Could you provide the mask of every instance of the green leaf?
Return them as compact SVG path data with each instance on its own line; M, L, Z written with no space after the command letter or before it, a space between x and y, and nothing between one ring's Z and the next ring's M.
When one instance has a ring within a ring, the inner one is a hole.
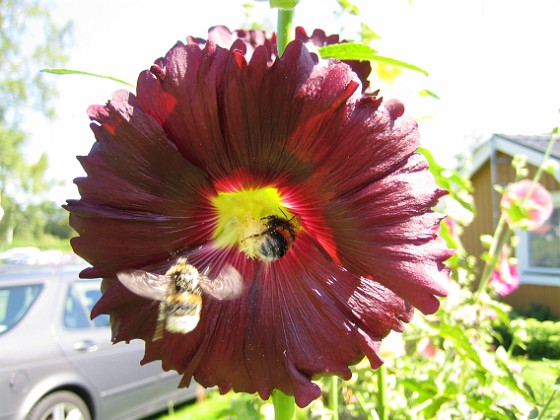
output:
M421 380L410 378L402 379L398 381L399 385L405 388L416 395L416 404L420 404L427 400L436 396L438 392L438 387L433 378L426 378L425 380Z
M491 398L481 396L477 395L476 397L471 397L467 398L467 404L474 409L479 413L485 415L485 418L499 419L508 420L512 420L507 415L499 411L497 411L492 408L493 402Z
M427 418L434 418L437 416L438 412L443 404L449 401L453 401L450 398L444 395L442 395L434 398L429 405L428 405L422 409L422 413L426 415Z
M376 39L381 39L381 36L370 27L366 24L362 22L361 25L361 39L364 44L368 44L372 41Z
M101 78L111 80L134 88L134 85L120 79L110 76L102 75L84 71L68 69L45 68L40 71L46 73L61 75L82 75Z
M476 212L475 208L472 202L466 198L464 192L468 193L472 192L472 186L469 180L461 176L457 171L446 168L438 164L429 150L425 148L421 147L416 151L422 154L427 159L430 170L435 179L437 184L442 188L447 190L450 196L458 202L463 207L472 213Z
M342 60L353 60L368 61L373 59L377 51L362 43L357 43L350 42L346 43L334 44L324 46L319 49L320 56L323 58L336 58Z
M427 76L428 72L416 66L406 62L377 54L377 51L364 44L360 43L348 42L350 43L333 44L324 46L319 49L319 53L322 58L336 58L342 60L375 61L383 62L411 70L419 72Z
M270 0L269 3L271 8L290 9L294 9L295 7L299 2L299 0Z
M510 317L509 313L512 308L508 305L503 303L492 299L487 303L494 311L498 319L506 326L510 327L511 323L510 322Z
M478 367L484 368L481 360L476 349L474 348L469 339L465 334L460 325L441 324L437 329L442 337L449 340L454 346L458 354L474 362Z
M358 15L359 14L359 10L357 6L349 1L350 0L338 0L338 2L341 8L349 13L354 15Z
M550 159L547 160L547 161L543 163L543 170L547 173L552 176L556 176L556 172L560 170L560 166L557 161Z
M518 384L517 377L512 373L511 366L509 366L508 361L509 356L507 354L504 348L500 346L496 351L496 359L495 359L503 374L499 376L495 376L495 379L503 385L507 387L512 393L516 393L523 397L525 401L529 402L533 404L535 403L534 397L530 389L529 390L525 389Z
M410 70L422 73L426 76L430 75L427 71L419 67L409 63L388 57L384 56L375 55L371 60L382 62Z
M500 194L504 194L505 190L505 188L501 185L496 184L496 185L493 186L493 189Z
M426 89L424 89L419 92L420 97L421 96L426 97L431 97L435 99L440 100L441 98L435 93L430 90Z

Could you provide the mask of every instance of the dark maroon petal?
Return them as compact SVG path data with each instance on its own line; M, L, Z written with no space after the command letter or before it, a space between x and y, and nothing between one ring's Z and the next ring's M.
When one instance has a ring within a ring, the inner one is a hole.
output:
M248 286L240 299L233 301L217 301L205 296L199 325L192 333L183 336L166 332L162 340L152 341L151 336L157 316L157 304L131 294L119 283L112 280L93 314L108 313L117 318L114 340L129 340L135 337L144 338L147 348L144 363L161 358L165 369L175 369L186 374L182 384L188 384L191 375L204 386L219 385L223 393L231 389L236 391L257 392L266 400L275 387L290 395L295 395L298 405L305 406L320 395L320 390L310 379L325 373L337 374L347 379L352 375L348 367L367 356L374 368L382 364L377 353L379 342L391 329L402 331L402 323L410 320L413 310L394 294L375 281L357 277L333 262L325 259L308 237L300 237L292 252L277 265L265 266L229 255L213 255L216 259L234 262L243 274ZM190 262L205 261L207 250L189 255Z
M168 54L159 68L165 68L165 77L145 71L139 79L138 94L141 107L158 121L186 159L207 170L214 179L221 179L238 170L246 169L258 174L264 181L293 175L297 176L309 170L306 160L315 159L315 155L324 154L325 146L317 141L316 132L323 131L323 125L354 91L358 86L344 64L333 61L318 67L305 48L299 43L290 43L281 60L269 69L264 59L255 54L250 67L237 60L237 55L208 43L203 51L195 46L176 45ZM173 107L161 107L161 103L168 104L174 103ZM292 150L293 155L286 153L286 149Z
M219 25L210 28L208 32L208 41L227 49L236 48L240 48L239 40L245 46L241 48L246 51L245 55L249 61L258 46L264 46L266 50L267 63L272 64L274 58L276 58L276 48L271 39L267 38L266 33L260 30L247 30L239 29L232 32L225 26ZM201 47L205 47L206 41L199 38L194 38L190 36L187 38L188 44L196 44Z
M90 107L90 116L97 123L91 124L97 140L88 156L82 157L80 161L88 176L75 180L83 200L69 200L65 207L71 212L71 225L81 236L72 240L73 248L96 268L90 272L91 276L112 276L118 269L141 266L167 258L173 250L194 246L207 241L213 232L213 225L207 222L213 218L213 209L208 199L213 190L202 171L182 158L156 121L137 108L135 98L125 92L119 92L105 107Z
M327 36L323 30L319 29L314 30L311 36L308 36L304 28L302 27L296 27L296 39L304 43L309 43L318 48L328 45L342 43L346 43L346 40L340 40L338 34L334 34ZM368 79L372 69L371 63L369 61L347 60L343 60L344 63L348 64L357 75L362 83L362 91L366 91L369 87L370 83Z
M353 191L357 188L368 185L385 174L393 170L395 166L399 166L420 147L420 142L417 124L412 118L404 113L404 106L398 101L394 100L384 101L380 106L380 101L374 97L367 96L359 99L349 110L350 114L338 132L338 148L332 152L332 159L325 162L325 166L330 168L332 178L337 184L336 188L340 191ZM357 153L347 154L352 148L357 149Z
M446 296L448 271L442 262L451 256L444 243L438 240L439 224L442 216L429 210L445 192L437 188L424 157L415 153L402 166L378 180L347 195L342 195L333 200L328 210L328 225L332 227L339 257L344 266L355 272L371 276L426 313L431 313L438 309L439 302L432 295Z

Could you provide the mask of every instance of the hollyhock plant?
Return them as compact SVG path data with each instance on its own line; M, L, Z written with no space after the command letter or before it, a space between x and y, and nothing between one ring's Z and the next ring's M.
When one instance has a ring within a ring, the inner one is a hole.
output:
M337 60L318 61L298 39L289 43L283 55L271 62L265 45L255 45L250 54L246 42L237 39L226 49L209 40L203 43L178 44L139 76L136 94L119 90L106 105L92 105L88 111L96 141L88 155L78 158L88 175L76 180L81 199L67 201L71 224L80 236L72 239L72 248L92 265L80 274L85 278L104 277L103 295L91 315L110 314L114 341L146 340L145 363L160 359L164 369L175 369L184 375L181 385L188 385L192 378L205 387L218 386L221 391L257 392L264 400L276 389L294 397L298 406L305 406L322 394L314 379L325 374L351 378L350 366L367 357L374 368L383 364L378 352L382 338L411 319L414 306L425 313L434 313L440 304L436 296L446 296L448 270L444 263L451 253L438 235L441 216L430 210L446 192L436 185L424 157L414 151L419 147L419 130L400 102L362 93L360 80L348 65ZM222 299L202 287L199 318L186 333L166 327L155 335L162 321L162 297L155 290L152 297L129 290L122 280L136 273L153 273L151 279L161 278L180 259L198 272L205 285L233 275L242 282L235 296Z
M498 258L496 268L492 273L489 285L501 296L505 296L512 293L514 291L519 287L519 273L517 267L509 262L509 246L504 245Z
M541 227L549 218L553 210L553 203L549 192L539 183L526 179L509 185L503 195L501 201L501 206L507 223L512 229L519 228L534 231Z

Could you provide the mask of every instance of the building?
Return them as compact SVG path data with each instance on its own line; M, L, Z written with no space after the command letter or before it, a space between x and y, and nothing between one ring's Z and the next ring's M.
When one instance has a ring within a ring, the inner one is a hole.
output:
M471 172L471 181L474 189L473 193L477 214L472 224L465 229L463 240L466 249L472 255L480 255L484 250L480 242L480 235L485 234L492 234L500 215L500 194L494 190L493 185L505 185L515 180L515 171L511 164L514 156L521 155L526 157L529 170L528 178L532 178L542 161L550 140L551 135L542 135L532 136L495 134L485 143L476 149L473 155L473 166ZM515 308L523 311L529 309L533 304L548 307L554 316L560 318L560 170L556 170L554 175L544 173L539 182L551 192L555 208L546 226L533 233L522 231L517 232L519 240L516 251L520 276L520 288L503 299ZM560 164L560 140L554 144L550 158Z

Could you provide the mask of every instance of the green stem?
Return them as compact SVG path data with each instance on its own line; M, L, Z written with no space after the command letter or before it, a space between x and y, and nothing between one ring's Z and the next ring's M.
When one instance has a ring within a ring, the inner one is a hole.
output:
M330 412L331 410L333 420L338 420L339 417L338 412L338 396L339 398L338 387L339 379L336 375L330 376L329 406Z
M489 251L489 259L485 264L479 285L474 297L476 301L480 294L487 286L498 261L501 251L505 244L507 244L511 238L513 232L508 227L504 216L502 215L499 220ZM505 227L506 231L503 232Z
M384 365L382 365L377 369L378 391L378 397L377 410L378 416L380 420L387 420L386 401L386 378L385 380L386 373L386 369Z
M535 183L539 182L541 176L544 169L544 166L550 157L554 145L557 139L556 131L555 133L554 131L549 142L547 148L543 157L543 160L536 173L533 179Z
M508 358L512 356L513 355L513 351L517 345L517 344L519 340L517 339L515 334L514 334L508 350L507 352Z
M289 42L293 39L294 35L294 28L293 24L294 10L293 8L288 9L278 8L277 35L277 41L278 55L280 58L283 54Z
M272 393L272 397L275 415L275 420L293 420L295 412L295 398L292 396L288 396L278 389L274 389Z
M543 407L537 419L538 420L544 419L545 418L544 415L548 410L552 402L555 401L556 393L558 391L554 390ZM558 419L560 417L558 416L554 418Z

